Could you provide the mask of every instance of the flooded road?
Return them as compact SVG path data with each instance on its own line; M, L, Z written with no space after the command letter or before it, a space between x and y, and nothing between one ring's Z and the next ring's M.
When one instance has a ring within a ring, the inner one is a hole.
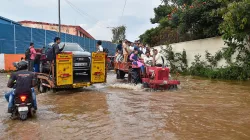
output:
M27 140L31 139L34 140L38 139L45 140L51 139L55 140L76 139L74 140L96 139L127 140L134 139L149 140L153 139L182 140L250 140L250 82L242 82L214 81L189 77L181 77L181 86L178 91L152 92L148 92L141 90L139 86L132 86L124 84L120 81L114 80L114 75L110 73L109 79L107 84L96 85L88 89L69 91L62 91L56 94L50 93L41 94L37 95L38 103L38 112L36 118L29 119L24 122L17 120L10 120L7 111L7 104L4 98L0 98L0 139ZM1 96L8 90L5 86L7 81L6 76L3 74L0 75L1 80L0 89Z

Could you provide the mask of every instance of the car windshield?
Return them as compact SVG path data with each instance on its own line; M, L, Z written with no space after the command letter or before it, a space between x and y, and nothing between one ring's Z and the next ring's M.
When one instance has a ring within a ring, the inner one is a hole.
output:
M63 51L70 51L68 52L77 51L83 51L85 50L81 48L81 46L75 43L67 43L66 42L65 47ZM63 47L64 43L60 43L59 46L61 49Z

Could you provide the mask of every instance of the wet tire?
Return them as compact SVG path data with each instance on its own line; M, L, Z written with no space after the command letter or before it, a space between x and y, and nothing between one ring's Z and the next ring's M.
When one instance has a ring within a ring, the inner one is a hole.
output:
M177 85L170 85L168 88L168 90L177 90L178 89Z
M116 74L117 72L117 79L124 79L125 77L125 72L120 70L117 70Z
M123 79L125 78L125 74L127 74L123 71L120 71L120 78Z
M120 79L120 75L119 70L116 70L116 79Z
M138 71L135 69L134 68L131 72L131 83L136 84L140 83L140 77Z
M32 107L29 112L28 115L30 117L34 117L36 113L36 110Z
M145 82L143 84L143 88L149 88L149 84Z
M56 93L57 91L56 87L55 89L54 87L52 90L53 93Z
M131 73L132 72L129 72L128 75L128 83L131 83L131 78L132 80Z
M20 114L20 120L24 121L27 120L27 114Z

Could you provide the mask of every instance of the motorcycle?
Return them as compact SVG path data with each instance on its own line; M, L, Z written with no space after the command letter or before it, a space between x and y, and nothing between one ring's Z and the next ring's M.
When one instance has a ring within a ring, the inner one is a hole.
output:
M27 120L28 117L32 117L34 116L36 112L33 106L33 104L32 93L21 93L23 94L14 95L14 100L12 101L14 101L13 105L14 105L12 110L11 117L12 119L16 119L18 118L23 121ZM13 65L18 71L18 62L14 62ZM7 77L10 77L10 75L7 75Z
M22 93L24 94L15 95L14 98L14 106L12 112L12 116L11 114L12 119L21 118L19 119L23 121L25 120L29 117L33 117L35 115L35 111L33 107L32 97L31 93Z

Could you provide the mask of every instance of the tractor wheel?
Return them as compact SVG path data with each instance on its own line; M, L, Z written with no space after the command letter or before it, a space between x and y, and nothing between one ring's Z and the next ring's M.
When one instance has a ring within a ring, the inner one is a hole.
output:
M120 79L120 72L119 71L121 70L116 70L116 79Z
M140 79L138 71L135 69L134 68L131 72L131 83L136 84L138 84L140 81Z
M42 81L39 81L38 85L37 88L38 86L38 91L41 93L45 93L46 91L46 87L42 85Z
M177 88L178 90L177 85L170 85L168 88L168 90L177 90Z
M128 83L131 83L132 78L131 73L130 71L128 74Z
M123 71L120 71L120 78L123 79L125 78L125 74L127 74Z
M117 79L124 79L125 75L125 72L121 71L122 70L117 70L116 74L117 72Z
M144 89L145 88L149 88L149 84L145 82L143 84Z

